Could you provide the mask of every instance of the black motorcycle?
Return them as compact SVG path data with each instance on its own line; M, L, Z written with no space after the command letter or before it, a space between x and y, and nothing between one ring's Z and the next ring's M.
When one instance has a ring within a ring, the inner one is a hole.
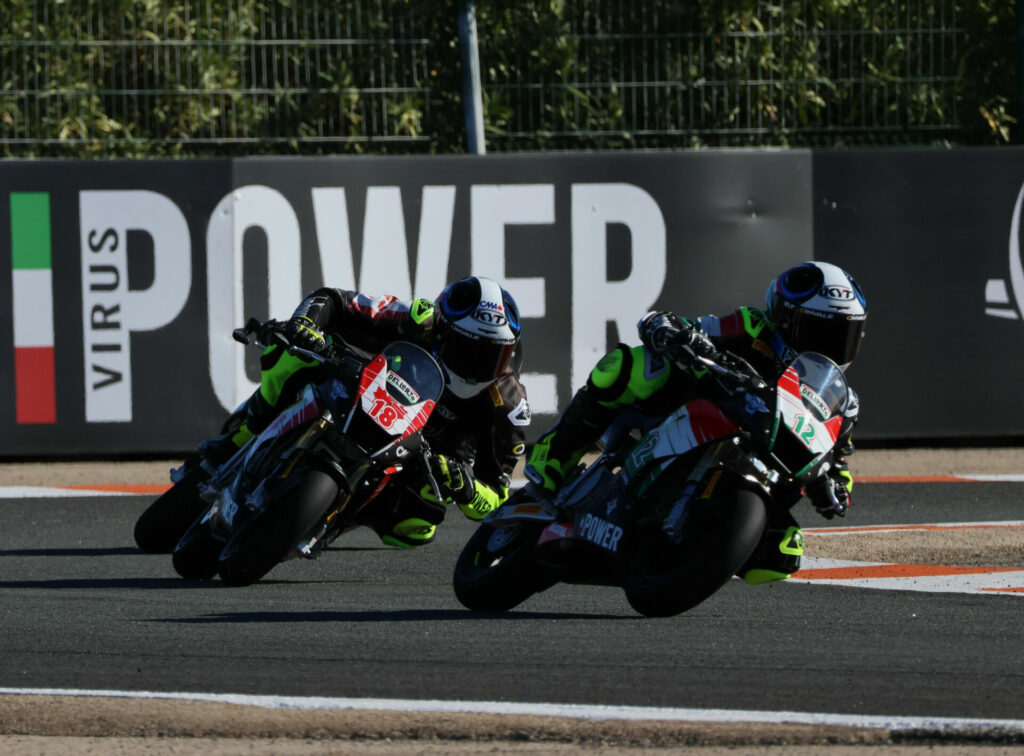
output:
M804 485L827 485L834 504L841 510L831 479L826 477L849 397L845 376L835 363L818 353L800 353L771 386L744 360L725 352L711 359L690 354L676 364L681 370L709 370L714 390L680 405L675 411L655 419L623 414L606 434L604 451L588 466L580 466L553 500L531 483L484 519L457 559L453 579L456 596L467 609L503 612L559 582L621 586L634 610L646 616L670 616L686 611L714 594L747 562L764 533L770 514L791 504Z
M216 574L229 585L246 585L256 582L280 562L296 557L315 558L341 533L356 526L359 519L399 473L412 464L419 467L440 500L436 482L430 474L429 449L421 433L444 389L444 377L436 360L420 346L397 340L375 354L364 353L339 340L323 355L289 345L280 329L251 320L245 328L234 331L235 340L263 347L263 335L298 356L319 363L319 381L306 386L300 398L196 488L204 509L174 547L172 558L177 574L190 579L210 579Z

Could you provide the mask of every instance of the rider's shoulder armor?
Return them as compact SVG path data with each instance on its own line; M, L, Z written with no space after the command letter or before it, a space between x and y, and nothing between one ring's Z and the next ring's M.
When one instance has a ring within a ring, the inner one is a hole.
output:
M643 346L629 346L621 343L599 361L588 378L586 390L592 398L607 407L621 406L648 399L665 385L670 373L666 361Z

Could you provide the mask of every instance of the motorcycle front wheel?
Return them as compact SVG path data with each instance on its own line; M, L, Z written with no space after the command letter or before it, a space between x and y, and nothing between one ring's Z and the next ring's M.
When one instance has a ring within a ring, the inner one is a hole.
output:
M209 478L209 474L197 461L185 476L153 502L139 517L134 528L134 537L138 546L143 552L155 554L172 552L179 541L192 524L203 512L207 504L199 498L199 486Z
M552 586L555 581L547 576L532 556L542 528L534 523L513 522L496 525L482 523L464 547L456 563L453 578L453 586L457 599L469 610L494 612L507 611L521 603L531 596Z
M191 580L210 580L216 575L219 555L224 545L223 541L215 537L209 527L206 517L202 517L191 526L172 551L172 563L175 570L181 577Z
M681 542L674 542L660 531L653 533L638 547L629 561L624 587L629 604L640 614L651 617L673 616L691 609L715 593L739 570L753 552L765 529L767 512L762 498L753 491L741 488L726 497L694 501L689 506Z
M292 485L286 486L268 503L263 511L246 522L223 547L217 566L218 575L227 585L238 586L251 585L262 578L319 525L334 503L339 491L339 485L329 474L314 468L292 472L296 482Z

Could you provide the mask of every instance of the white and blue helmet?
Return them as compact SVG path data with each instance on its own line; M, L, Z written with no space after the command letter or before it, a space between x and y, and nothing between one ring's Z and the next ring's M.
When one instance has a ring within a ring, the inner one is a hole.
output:
M436 299L436 354L445 371L447 388L460 398L469 398L486 389L505 369L516 348L521 331L518 307L511 295L494 281L485 277L471 276L448 285Z
M823 354L844 368L851 363L857 352L864 332L867 314L866 301L860 287L850 274L833 264L821 262L806 262L785 271L769 284L766 294L767 314L786 343L797 352L812 351Z

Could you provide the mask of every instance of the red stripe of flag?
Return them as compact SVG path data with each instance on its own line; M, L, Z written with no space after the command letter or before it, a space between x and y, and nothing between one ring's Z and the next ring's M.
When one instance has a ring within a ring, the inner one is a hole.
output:
M56 424L56 401L54 347L16 347L14 351L16 394L16 419L18 424Z

